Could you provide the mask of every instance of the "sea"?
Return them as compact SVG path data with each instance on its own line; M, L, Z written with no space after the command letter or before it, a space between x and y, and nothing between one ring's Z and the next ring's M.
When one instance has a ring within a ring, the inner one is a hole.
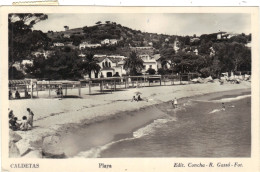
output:
M69 154L69 158L96 158L143 157L251 157L251 90L239 90L241 91L215 93L206 95L180 99L178 108L174 109L169 101L158 106L150 107L156 109L156 113L164 113L159 119L155 119L144 125L126 134L123 130L120 135L120 128L130 119L115 119L103 125L98 124L94 131L98 131L98 125L101 126L102 133L114 129L113 133L117 133L108 142L98 146L92 147L87 142L91 139L81 135L88 129L82 130L80 135L82 143L77 147L77 151ZM142 113L152 113L150 108L142 110ZM78 138L73 138L73 140L81 140ZM106 137L104 133L101 137ZM73 135L78 135L74 133Z

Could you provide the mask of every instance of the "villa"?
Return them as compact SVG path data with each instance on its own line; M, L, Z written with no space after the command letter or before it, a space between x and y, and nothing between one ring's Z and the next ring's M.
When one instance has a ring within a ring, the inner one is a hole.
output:
M116 76L121 76L127 73L126 72L123 68L124 62L125 61L121 58L125 56L122 56L118 58L105 55L95 55L94 58L99 62L97 63L101 68L99 73L96 73L92 72L91 74L91 78L99 78L104 77L104 78ZM87 75L86 77L88 77Z
M143 60L144 70L143 68L142 73L147 73L145 72L149 69L154 69L156 72L158 69L157 63L155 59L156 58L150 58L152 57L147 54L142 54L144 55L139 55L139 57Z
M64 43L62 43L56 42L58 43L53 43L54 46L59 47L63 47L64 45Z
M90 44L86 42L84 42L79 45L79 49L92 48L102 47L101 46L101 44Z

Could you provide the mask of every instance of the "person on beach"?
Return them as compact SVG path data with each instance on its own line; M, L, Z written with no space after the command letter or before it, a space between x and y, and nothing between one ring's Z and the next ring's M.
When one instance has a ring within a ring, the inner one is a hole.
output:
M29 112L28 119L27 123L28 121L28 123L31 127L32 129L33 125L33 117L34 115L30 108L27 108L28 114Z
M226 104L222 103L222 109L220 109L224 111L225 109L225 105Z
M137 99L135 97L134 95L131 101L132 102L133 101L137 101Z
M20 126L21 125L17 122L18 118L16 117L14 117L10 122L9 120L10 126L10 128L14 131L19 130Z
M22 119L20 126L20 130L23 131L27 131L28 129L28 124L27 117L25 116L23 116Z
M9 128L12 128L12 125L14 121L15 116L14 115L12 110L10 110L8 115L9 117Z
M25 98L30 98L30 95L26 89L25 89L24 93L25 91Z
M138 101L142 101L143 100L140 95L139 93L137 100Z
M16 99L20 99L20 92L19 94L18 89L15 93L15 97Z
M12 92L13 91L9 90L9 99L12 99Z
M174 108L177 108L178 104L177 99L175 96L174 103Z

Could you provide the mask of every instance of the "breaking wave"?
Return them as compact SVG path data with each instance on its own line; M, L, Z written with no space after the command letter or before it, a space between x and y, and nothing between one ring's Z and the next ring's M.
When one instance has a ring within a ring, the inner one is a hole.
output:
M81 152L72 158L99 158L101 154L101 152L107 149L114 144L119 143L125 141L133 140L139 138L143 137L150 134L156 130L156 128L158 128L162 126L164 124L171 121L177 121L177 119L178 118L169 116L168 118L162 119L157 119L155 120L150 124L133 132L133 137L131 138L127 138L111 142L105 145L92 148L87 151Z
M251 93L250 95L243 95L235 97L227 98L223 98L218 100L214 100L210 102L229 102L239 100L246 98L251 97Z

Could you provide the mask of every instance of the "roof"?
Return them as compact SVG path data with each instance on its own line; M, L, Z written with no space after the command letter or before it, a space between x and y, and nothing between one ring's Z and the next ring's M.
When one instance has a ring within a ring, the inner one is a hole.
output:
M106 58L110 60L111 61L113 62L111 63L115 63L123 60L120 58L104 57L95 57L95 58L99 63L106 59Z
M160 54L156 54L152 57L157 61L159 58L160 60L161 55L160 57Z
M9 84L14 85L18 84L22 84L26 85L31 83L31 80L30 79L27 79L23 80L9 80ZM37 82L37 80L36 79L32 79L32 82Z

